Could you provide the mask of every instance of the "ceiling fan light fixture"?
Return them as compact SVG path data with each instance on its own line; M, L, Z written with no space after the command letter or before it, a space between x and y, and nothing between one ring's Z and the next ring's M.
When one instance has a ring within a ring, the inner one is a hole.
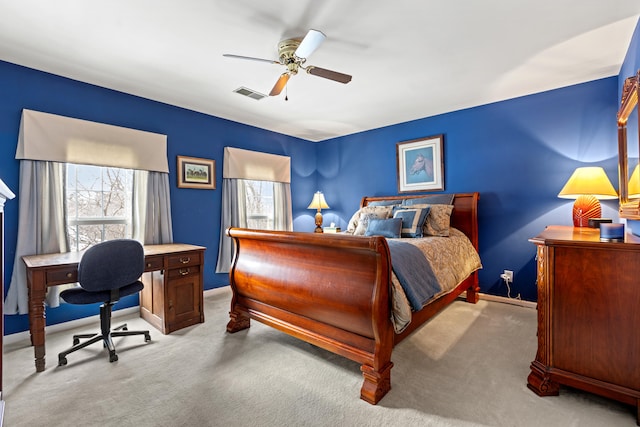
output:
M295 56L299 58L308 58L320 45L326 37L321 31L310 29L306 35L300 43L295 52Z
M269 95L270 96L275 96L279 95L286 85L290 77L290 75L287 71L280 76L280 77L272 89Z

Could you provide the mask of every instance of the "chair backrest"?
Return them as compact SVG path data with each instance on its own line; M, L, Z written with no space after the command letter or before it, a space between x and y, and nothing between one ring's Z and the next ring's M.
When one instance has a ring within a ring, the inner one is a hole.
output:
M80 261L78 268L78 281L83 289L90 291L101 291L119 288L135 282L140 278L144 270L144 251L142 246L138 241L129 239L117 239L99 243L87 249Z

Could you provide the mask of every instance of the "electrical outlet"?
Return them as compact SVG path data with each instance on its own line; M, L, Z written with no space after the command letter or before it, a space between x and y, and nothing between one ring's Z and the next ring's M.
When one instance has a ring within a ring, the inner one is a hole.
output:
M503 276L506 282L513 283L513 271L509 270L504 270Z

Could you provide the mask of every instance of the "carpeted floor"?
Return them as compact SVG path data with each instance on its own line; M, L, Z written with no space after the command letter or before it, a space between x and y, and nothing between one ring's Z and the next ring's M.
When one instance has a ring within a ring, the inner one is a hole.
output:
M145 344L143 337L126 337L115 340L120 360L111 364L99 344L70 355L67 367L56 367L57 353L70 345L73 330L47 334L47 370L35 374L32 349L27 339L5 346L4 371L5 426L392 426L616 426L635 426L634 408L576 390L562 388L560 396L540 398L526 388L526 380L536 348L536 313L533 309L495 302L481 301L475 305L457 301L393 350L392 391L375 407L358 399L362 378L358 364L300 341L254 321L250 330L229 335L225 331L231 293L228 287L207 292L205 296L205 323L164 336L137 316L129 315L114 321L116 325L126 319L131 329L151 329L152 341Z

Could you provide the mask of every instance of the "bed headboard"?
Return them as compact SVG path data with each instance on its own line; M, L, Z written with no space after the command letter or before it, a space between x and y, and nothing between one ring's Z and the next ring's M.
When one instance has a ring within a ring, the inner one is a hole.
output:
M453 202L454 207L451 218L451 225L464 233L471 241L476 250L479 250L478 243L478 233L477 206L479 198L479 192L472 193L456 193ZM437 196L441 196L441 194L426 194L413 195L387 196L366 196L362 198L361 207L363 207L374 201L385 201L389 200L401 202L403 200L415 198L427 198Z

